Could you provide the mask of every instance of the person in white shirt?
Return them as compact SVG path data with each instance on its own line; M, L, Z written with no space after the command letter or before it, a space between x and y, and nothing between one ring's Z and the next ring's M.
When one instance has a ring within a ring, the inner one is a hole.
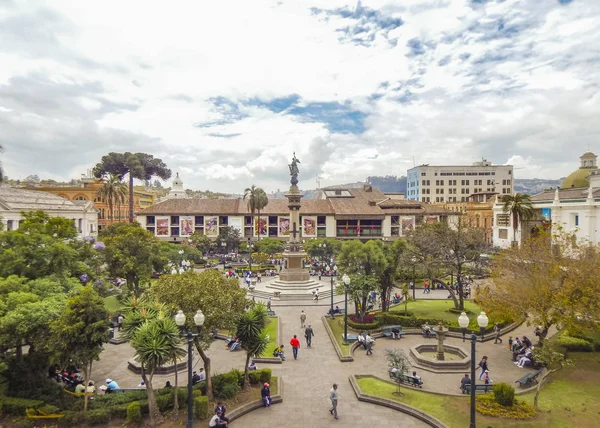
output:
M329 410L332 415L334 415L334 419L338 419L337 411L338 393L337 391L338 385L334 383L329 395L330 396L330 400L332 404L332 408L330 409Z
M226 422L221 419L222 414L223 413L219 412L214 415L213 416L209 422L209 427L211 427L222 428L227 427L227 422Z

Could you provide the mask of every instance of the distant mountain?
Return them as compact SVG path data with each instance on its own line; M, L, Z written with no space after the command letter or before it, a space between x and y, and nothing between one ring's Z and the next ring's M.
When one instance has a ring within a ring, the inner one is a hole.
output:
M564 177L556 180L548 179L515 179L515 183L514 187L516 192L533 195L541 192L547 189L552 189L560 186L564 179Z
M405 175L400 177L388 175L386 176L369 176L366 181L374 187L380 190L385 193L406 193L407 179Z

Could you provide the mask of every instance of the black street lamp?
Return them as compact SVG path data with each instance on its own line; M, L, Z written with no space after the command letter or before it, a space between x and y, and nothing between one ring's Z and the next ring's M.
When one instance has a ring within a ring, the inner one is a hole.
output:
M193 428L194 424L193 403L193 382L192 378L193 374L193 339L197 337L201 334L203 325L205 320L205 317L201 310L199 309L193 318L198 333L194 333L191 331L185 331L185 325L186 317L182 310L179 310L175 316L176 324L181 328L181 336L186 339L188 346L188 359L187 363L188 373L188 395L187 399L188 403L188 417L187 428Z
M330 276L331 294L331 306L330 311L332 319L334 319L334 307L333 309L334 301L333 295L334 291L334 279L333 275Z
M342 278L342 281L344 285L345 295L345 300L344 323L344 332L343 343L344 345L348 345L347 323L348 309L348 291L350 284L351 281L349 276L345 274L344 274Z
M469 428L476 428L476 353L476 347L477 337L475 333L472 333L470 338L471 344L471 375L470 398L471 399L470 406L470 423ZM458 318L458 322L463 334L463 341L464 341L467 328L469 324L469 319L464 311ZM482 333L482 341L483 339L483 333L489 322L488 318L484 312L481 312L477 319L478 324Z

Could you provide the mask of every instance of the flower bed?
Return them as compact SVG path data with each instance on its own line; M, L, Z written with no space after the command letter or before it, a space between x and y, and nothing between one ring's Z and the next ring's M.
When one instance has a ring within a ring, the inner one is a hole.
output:
M537 414L537 411L531 406L517 399L514 400L514 404L511 406L504 406L496 402L493 394L484 394L476 398L476 410L481 414L489 416L523 420L534 418Z

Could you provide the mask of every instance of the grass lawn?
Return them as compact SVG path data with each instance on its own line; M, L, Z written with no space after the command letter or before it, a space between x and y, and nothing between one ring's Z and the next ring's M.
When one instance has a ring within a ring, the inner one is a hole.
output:
M408 312L413 314L419 318L431 318L443 321L452 322L458 326L458 314L447 311L455 306L452 299L442 300L420 300L417 295L417 301L410 301L407 305ZM471 301L464 301L465 310L471 312L468 315L473 326L477 327L476 319L481 311L481 307ZM396 305L389 310L393 313L404 314L404 304ZM490 324L493 324L494 320L490 318Z
M571 353L570 357L575 361L575 366L555 373L541 391L539 399L540 413L536 418L526 421L510 420L490 417L477 414L477 426L497 428L506 427L533 428L543 426L547 428L562 428L570 426L581 428L599 427L598 419L600 409L600 353ZM397 389L396 385L371 378L357 379L361 390L365 393L398 401L423 411L437 418L450 427L469 426L469 397L445 396L431 394L413 389L401 388L403 395L399 396L393 394ZM516 397L533 406L534 392Z
M343 356L350 356L350 345L342 345L343 340L342 336L344 331L344 317L337 317L333 320L328 316L326 319L338 344L341 349ZM353 332L348 326L348 334L357 334Z
M278 345L277 341L278 341L277 333L278 329L278 317L268 317L267 320L267 325L265 329L268 334L269 334L270 338L269 344L266 349L262 356L267 357L272 357L273 352Z
M114 315L120 310L122 306L120 302L118 300L116 296L109 296L104 299L105 303L106 310L112 315Z

